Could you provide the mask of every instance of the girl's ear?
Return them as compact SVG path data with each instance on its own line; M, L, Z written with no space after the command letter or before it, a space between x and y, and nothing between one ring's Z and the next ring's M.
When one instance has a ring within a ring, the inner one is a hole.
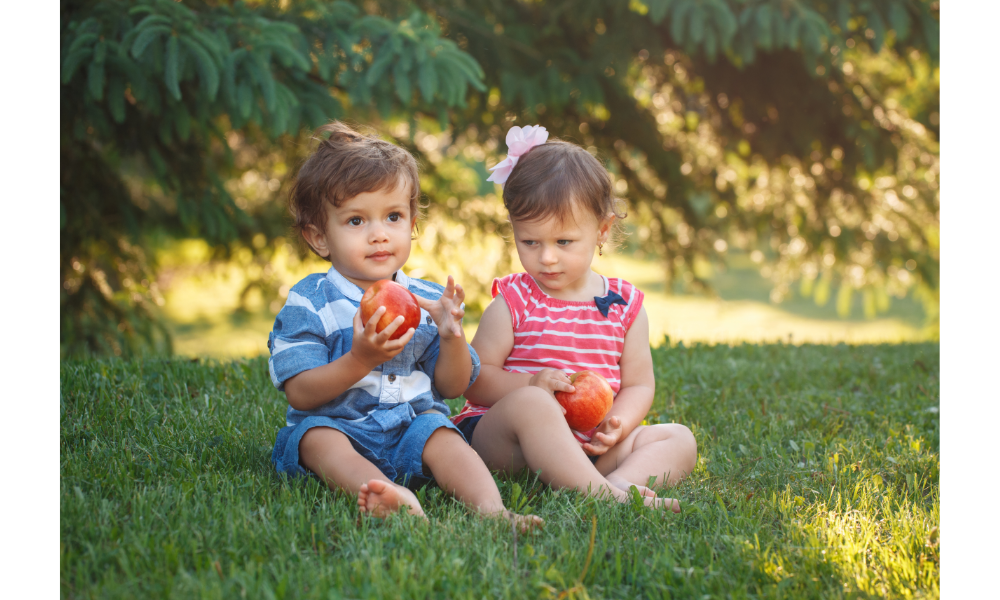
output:
M318 255L324 258L328 258L330 254L330 250L328 244L326 234L315 225L309 224L302 229L302 234L304 239L313 249Z
M610 214L600 223L599 228L598 244L602 244L607 242L609 238L612 225L617 217L613 214Z
M411 221L411 240L416 240L419 232L416 225L417 223L417 218L415 215Z

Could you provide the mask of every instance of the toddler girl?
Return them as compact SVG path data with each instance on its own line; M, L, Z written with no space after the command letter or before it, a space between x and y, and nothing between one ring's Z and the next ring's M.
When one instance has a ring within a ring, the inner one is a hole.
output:
M697 458L696 441L688 428L679 424L640 425L652 404L655 386L646 313L642 307L643 293L626 281L601 275L591 269L595 249L601 253L622 213L617 207L609 174L595 158L578 146L560 141L546 141L548 133L541 127L513 127L506 138L511 155L495 167L490 180L504 184L503 198L513 230L517 253L525 271L493 280L493 301L486 309L472 343L481 360L481 373L465 394L468 402L453 420L490 469L512 471L527 466L549 484L626 502L630 485L636 485L648 505L680 511L677 500L657 498L646 482L670 485L691 473ZM567 375L582 370L593 370L606 378L616 395L610 413L596 429L586 432L571 432L553 392L574 390Z

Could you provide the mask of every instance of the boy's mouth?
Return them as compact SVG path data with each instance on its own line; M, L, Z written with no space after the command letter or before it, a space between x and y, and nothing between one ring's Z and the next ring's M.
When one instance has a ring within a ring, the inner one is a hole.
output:
M392 256L392 253L387 251L379 251L381 252L376 252L367 256L369 257L367 258L378 261L382 261L387 259Z

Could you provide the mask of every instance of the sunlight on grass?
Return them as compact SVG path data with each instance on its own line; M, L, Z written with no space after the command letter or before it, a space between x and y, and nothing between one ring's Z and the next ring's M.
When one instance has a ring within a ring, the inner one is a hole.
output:
M873 319L862 319L858 308L851 318L839 318L833 305L818 306L809 298L796 297L781 304L771 303L767 297L770 286L747 261L732 260L733 267L710 278L718 293L718 298L690 295L668 295L665 291L660 264L611 254L595 259L594 269L606 275L626 278L646 293L644 304L650 319L650 344L658 347L668 335L672 342L754 343L779 341L797 343L891 343L937 339L937 329L924 326L921 309L913 299L896 300L886 315ZM245 297L241 311L240 294L258 266L239 254L231 262L209 262L207 245L199 241L178 242L165 256L163 282L166 303L163 310L173 335L177 355L228 358L266 354L266 338L284 298L265 298L255 288ZM268 267L290 286L309 273L326 271L329 264L314 257L301 262L287 252L279 251ZM470 341L478 326L478 315L467 315L465 329ZM421 275L435 281L435 275Z
M657 384L649 421L685 423L698 441L699 464L687 479L660 493L680 499L683 512L653 511L549 489L530 473L496 476L505 506L544 517L547 527L529 536L514 536L508 523L474 517L434 484L416 491L430 522L397 515L384 521L359 518L354 497L331 492L316 480L287 480L276 473L269 459L277 430L285 423L286 398L270 382L265 357L229 361L172 359L63 361L60 366L60 584L66 598L226 597L269 598L389 597L512 598L560 597L621 598L934 598L940 597L940 363L937 343L862 346L774 345L660 346L651 352Z

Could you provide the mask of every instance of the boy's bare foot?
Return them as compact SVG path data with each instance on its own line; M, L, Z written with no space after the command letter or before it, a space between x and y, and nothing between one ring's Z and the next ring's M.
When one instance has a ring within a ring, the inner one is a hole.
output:
M407 488L376 479L372 479L366 484L362 484L358 493L358 505L361 512L367 513L376 518L383 518L404 508L408 509L409 514L426 518L417 498Z
M656 497L655 491L645 486L632 483L622 478L615 477L613 474L605 478L611 483L611 484L625 492L629 491L630 487L635 486L642 496L651 498Z
M503 511L492 516L501 517L508 520L518 527L521 533L527 532L533 529L539 529L543 528L545 523L543 519L535 515L522 515L514 513L505 509Z

